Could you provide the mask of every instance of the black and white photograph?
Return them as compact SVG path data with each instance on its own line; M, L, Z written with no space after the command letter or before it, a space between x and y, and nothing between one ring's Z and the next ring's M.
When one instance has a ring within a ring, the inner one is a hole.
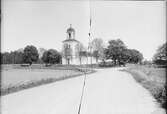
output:
M0 90L0 113L3 114L166 114L166 71L167 66L166 15L166 10L167 4L165 0L88 0L1 0L0 22L1 28L1 33L0 41L1 45L0 52L1 61Z

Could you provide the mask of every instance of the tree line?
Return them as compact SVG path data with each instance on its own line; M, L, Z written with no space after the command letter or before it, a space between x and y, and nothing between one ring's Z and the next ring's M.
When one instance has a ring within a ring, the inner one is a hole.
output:
M102 42L100 39L96 39L96 42L98 42L98 45L94 46L94 50L93 53L94 55L97 59L98 61L99 58L103 60L103 61L108 60L112 60L114 65L124 65L126 63L133 63L138 64L136 63L141 63L142 59L143 61L143 57L142 53L135 49L128 49L127 47L122 40L119 39L113 40L108 41L108 46L105 48L99 49L103 46L105 45L101 44L100 48L99 46L99 43L103 43ZM95 41L94 44L96 44Z
M100 38L95 38L89 45L90 50L91 48L91 52L86 49L83 45L82 43L77 44L76 47L77 52L76 54L79 58L81 64L81 62L83 57L93 56L96 60L97 64L99 60L103 61L105 64L105 61L110 60L112 61L114 65L123 65L127 63L131 63L138 64L142 62L144 58L141 52L135 49L131 49L127 48L127 47L122 40L119 39L111 40L108 41L108 45L105 47L103 40ZM7 52L1 53L1 64L27 64L31 65L32 63L36 63L55 64L62 64L62 57L65 57L70 55L71 54L71 50L65 50L68 49L66 45L62 51L63 52L58 52L57 50L53 49L45 50L47 49L40 48L38 51L36 47L32 45L29 45L22 49L10 52ZM156 64L165 64L167 63L166 43L165 43L157 49L157 51L153 57L153 61L152 62Z
M58 51L54 49L50 49L48 50L42 49L38 51L36 47L32 45L27 45L23 50L19 50L10 52L7 52L1 53L1 64L27 64L31 65L33 63L43 63L50 64L48 63L55 64L60 64L62 60L60 52L58 52ZM38 53L40 52L42 51L42 53Z

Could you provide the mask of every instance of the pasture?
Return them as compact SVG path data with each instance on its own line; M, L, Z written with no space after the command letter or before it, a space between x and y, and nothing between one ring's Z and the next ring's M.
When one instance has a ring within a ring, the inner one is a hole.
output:
M22 67L19 65L3 65L1 71L1 95L5 95L11 93L25 89L40 85L66 79L69 78L78 76L83 75L83 72L81 70L77 70L80 68L75 69L77 68L70 66L67 67L63 66L59 66L45 67L41 65L33 65L29 67ZM87 70L87 73L90 73L90 70Z

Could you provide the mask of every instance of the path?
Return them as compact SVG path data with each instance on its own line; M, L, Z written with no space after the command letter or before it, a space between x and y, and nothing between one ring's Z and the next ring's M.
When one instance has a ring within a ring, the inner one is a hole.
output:
M146 89L145 89L137 83L135 81L130 75L124 72L119 71L116 69L103 69L105 70L100 70L96 73L88 75L86 79L86 83L81 110L81 114L150 114L158 109L158 106L153 98ZM2 114L77 114L83 83L83 76L53 83L25 90L15 93L11 94L1 97Z

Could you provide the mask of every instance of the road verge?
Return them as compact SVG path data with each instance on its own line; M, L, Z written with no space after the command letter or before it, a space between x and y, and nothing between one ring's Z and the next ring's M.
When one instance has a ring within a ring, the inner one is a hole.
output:
M165 75L165 70L154 68L150 68L143 66L132 66L134 67L130 67L120 70L123 71L130 73L137 82L139 83L151 93L157 101L161 104L162 108L165 108L166 106L166 80L165 76L162 76L162 74Z

